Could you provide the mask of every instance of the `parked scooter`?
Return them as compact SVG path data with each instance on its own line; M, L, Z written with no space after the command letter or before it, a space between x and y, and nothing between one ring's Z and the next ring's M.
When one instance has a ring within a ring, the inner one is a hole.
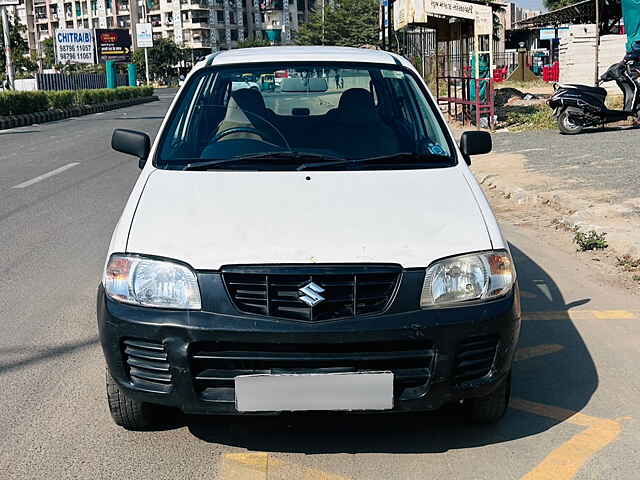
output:
M607 123L622 121L632 117L640 120L640 67L638 61L625 60L611 66L601 77L596 87L573 84L555 84L555 94L548 100L549 106L553 109L560 131L564 134L572 135L581 133L585 127L602 126ZM624 105L622 110L611 110L605 106L607 91L599 85L611 81L615 81L624 94Z

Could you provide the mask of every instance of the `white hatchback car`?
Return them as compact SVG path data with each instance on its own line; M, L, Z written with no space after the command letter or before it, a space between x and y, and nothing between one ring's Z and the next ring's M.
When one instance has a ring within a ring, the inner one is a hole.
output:
M146 134L127 130L113 131L112 148L138 157L142 171L114 233L98 295L97 314L101 341L107 363L108 404L115 422L126 428L151 427L155 405L174 406L188 413L210 414L269 413L288 411L393 411L434 410L447 403L463 403L471 421L494 422L502 417L509 401L511 367L520 329L521 313L513 261L490 208L468 166L471 155L490 152L492 139L484 132L466 132L458 148L423 80L405 58L383 51L330 47L272 47L228 51L211 55L193 69L171 106L152 146ZM283 71L300 80L295 88L265 91L233 88L241 79Z

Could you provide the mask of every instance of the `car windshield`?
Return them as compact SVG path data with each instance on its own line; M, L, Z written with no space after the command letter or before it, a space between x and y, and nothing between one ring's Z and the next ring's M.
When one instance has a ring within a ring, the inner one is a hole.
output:
M435 107L409 71L397 66L327 64L261 64L241 67L203 69L193 75L181 94L164 131L155 164L160 169L214 169L253 170L421 168L447 167L455 164L452 147L435 112Z

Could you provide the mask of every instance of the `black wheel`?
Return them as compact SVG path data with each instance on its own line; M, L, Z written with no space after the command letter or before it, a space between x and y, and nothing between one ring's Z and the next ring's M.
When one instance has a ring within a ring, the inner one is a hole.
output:
M508 407L511 395L511 372L502 385L491 394L487 396L470 400L467 405L467 418L471 423L482 424L492 424L497 422L503 418Z
M110 412L113 419L116 424L128 430L142 430L147 429L154 425L154 409L152 405L127 398L124 393L116 383L107 369L106 372L106 384L107 400Z
M564 110L558 117L557 121L559 129L563 134L569 135L573 135L578 134L582 132L584 128L583 126L576 123L571 118L568 111Z

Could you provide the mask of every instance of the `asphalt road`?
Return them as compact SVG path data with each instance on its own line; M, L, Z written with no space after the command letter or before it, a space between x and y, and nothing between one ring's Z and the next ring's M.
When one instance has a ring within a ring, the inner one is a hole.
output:
M112 424L105 402L104 364L96 335L95 294L110 236L138 172L136 160L109 150L110 133L115 126L156 132L172 93L160 91L160 102L53 123L0 132L0 479L115 478L255 480L260 479L516 479L637 479L640 463L639 423L640 301L599 278L587 264L520 227L504 224L504 229L513 246L527 316L515 369L513 406L502 423L493 427L472 427L464 424L457 409L426 415L287 415L265 418L223 418L181 417L150 432L127 432Z
M497 152L519 152L527 157L527 167L533 171L556 177L567 183L582 187L611 190L617 195L617 199L621 200L640 197L640 169L638 163L640 152L640 128L622 127L608 127L604 130L593 129L579 135L571 136L562 135L556 130L546 130L534 132L512 133L499 133L494 136L494 147Z

